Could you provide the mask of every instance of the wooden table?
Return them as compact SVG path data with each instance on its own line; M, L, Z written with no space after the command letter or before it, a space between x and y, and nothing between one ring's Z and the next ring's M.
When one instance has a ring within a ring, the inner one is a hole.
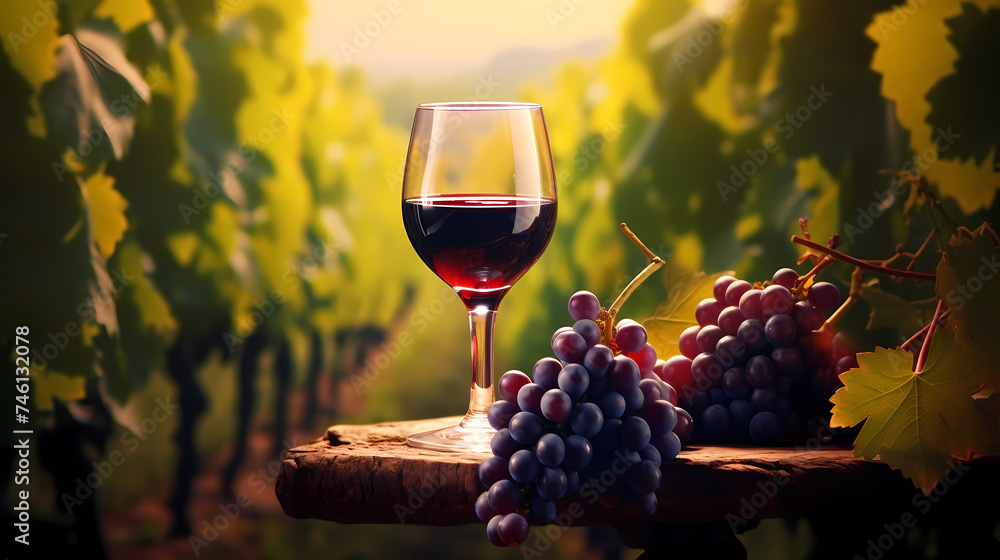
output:
M474 502L482 491L478 477L478 466L489 454L464 453L446 454L411 448L405 444L406 435L456 423L458 417L431 420L387 423L363 426L340 425L329 428L324 438L288 451L276 483L276 494L285 512L292 517L321 519L343 523L409 523L435 525L454 525L479 522L474 513ZM907 499L915 493L913 486L883 463L856 459L848 446L812 444L812 449L709 446L688 448L664 467L664 480L658 493L659 509L649 521L695 523L727 520L806 516L829 513L850 504ZM559 502L559 511L573 511L572 525L612 525L621 521L621 513L603 507L594 496L585 498L578 494Z

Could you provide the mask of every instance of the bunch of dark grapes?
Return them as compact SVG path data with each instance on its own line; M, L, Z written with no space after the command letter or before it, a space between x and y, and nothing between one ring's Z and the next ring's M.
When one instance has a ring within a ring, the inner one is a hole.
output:
M857 365L855 355L843 335L821 328L827 320L824 312L835 308L840 300L839 289L829 282L816 282L795 297L793 290L799 277L795 270L784 268L776 272L770 282L754 285L730 276L721 276L713 286L714 297L701 300L695 313L698 324L683 331L679 338L680 355L671 357L663 364L662 377L680 392L680 402L698 421L697 440L732 441L753 441L760 444L772 444L784 437L800 438L807 433L808 425L825 415L830 409L829 397L839 385L839 374Z
M530 525L550 524L556 516L555 502L584 488L594 493L604 506L622 508L633 518L645 519L658 507L655 493L661 483L661 462L674 459L691 435L694 426L690 415L677 406L677 392L653 372L657 362L655 350L648 344L645 328L628 318L618 323L612 344L603 344L598 320L603 312L596 295L582 290L570 298L568 308L575 325L558 329L550 341L556 358L546 357L535 363L531 378L518 370L507 371L499 380L500 397L489 410L489 423L498 430L490 444L494 455L482 464L478 475L487 489L474 504L477 515L487 526L487 534L492 543L508 547L525 541ZM615 473L614 482L608 485L608 473Z

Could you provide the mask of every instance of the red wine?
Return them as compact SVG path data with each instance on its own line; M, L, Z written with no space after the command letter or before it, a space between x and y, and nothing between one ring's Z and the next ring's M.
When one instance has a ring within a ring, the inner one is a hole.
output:
M538 260L552 236L556 218L556 200L526 196L474 195L436 195L403 200L403 219L409 240L425 264L456 291L469 309L482 305L495 309L506 292Z

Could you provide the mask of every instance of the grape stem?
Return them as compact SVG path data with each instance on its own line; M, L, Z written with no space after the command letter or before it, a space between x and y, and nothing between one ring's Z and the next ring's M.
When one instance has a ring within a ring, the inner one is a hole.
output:
M938 322L940 320L943 304L943 300L939 300L932 320L927 329L927 335L923 342L914 370L915 373L920 373L926 362L927 354L928 356L931 341Z
M928 331L930 327L930 323L921 329L899 347L906 349L910 345L914 343L917 339ZM951 309L949 308L941 314L938 318L939 323L943 322L951 313Z
M844 302L823 324L818 330L823 331L832 329L836 324L855 304L860 297L863 287L862 283L863 279L863 273L861 268L856 267L852 273L850 290L847 298Z
M924 280L933 281L937 278L934 274L888 268L867 262L856 258L836 250L803 238L794 234L791 239L793 243L800 244L833 257L834 259L849 263L856 267L865 269L895 277L903 277L918 280Z
M665 261L652 252L628 227L625 223L621 223L620 228L639 249L649 261L648 265L630 282L606 311L607 317L601 317L604 321L602 328L602 340L606 343L613 341L614 320L617 313L628 298L643 282L664 265Z

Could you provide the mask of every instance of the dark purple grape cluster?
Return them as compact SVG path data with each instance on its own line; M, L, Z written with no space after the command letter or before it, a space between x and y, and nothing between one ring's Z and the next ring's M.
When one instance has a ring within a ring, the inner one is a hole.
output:
M622 353L616 356L610 347L601 343L601 330L596 322L602 310L596 295L581 290L570 298L568 308L575 325L557 330L550 342L556 357L543 358L534 365L531 378L516 369L506 372L498 382L501 399L494 403L488 414L490 423L497 431L490 445L494 455L480 465L480 479L487 489L474 504L477 515L487 526L487 534L492 543L508 547L525 541L530 525L550 524L556 516L556 501L580 491L581 487L593 492L605 507L623 508L628 515L639 520L648 517L657 509L656 491L661 484L661 462L674 459L694 431L691 416L677 405L677 392L652 371L657 363L655 350L648 344L646 331L639 323L626 319L618 323L613 344ZM607 473L615 473L613 484L595 485L592 480L607 481Z
M839 374L857 365L852 349L840 333L833 335L828 329L819 330L826 320L825 312L837 306L840 300L839 289L829 282L816 282L796 297L792 291L799 277L795 270L784 268L776 272L770 282L756 286L730 276L722 276L713 284L714 297L702 300L694 311L698 324L683 331L678 340L680 355L669 358L662 366L662 378L680 391L680 403L699 421L695 439L722 441L753 441L760 444L772 444L784 437L798 437L805 432L804 424L829 412L829 397L839 385Z

